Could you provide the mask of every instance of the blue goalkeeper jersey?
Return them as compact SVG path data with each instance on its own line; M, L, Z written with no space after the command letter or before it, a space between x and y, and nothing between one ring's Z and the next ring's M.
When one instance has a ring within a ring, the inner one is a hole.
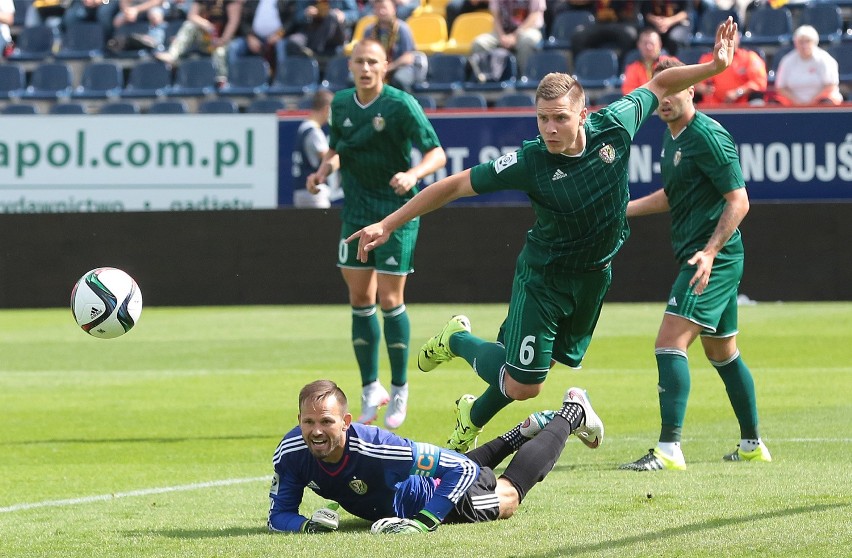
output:
M306 486L323 499L338 502L343 509L356 516L371 521L386 517L412 517L423 509L442 521L479 476L479 466L464 455L427 443L415 442L374 426L353 423L347 431L347 439L342 459L334 464L320 461L310 453L297 426L282 439L273 456L274 475L270 491L269 529L279 531L298 532L307 518L298 513Z

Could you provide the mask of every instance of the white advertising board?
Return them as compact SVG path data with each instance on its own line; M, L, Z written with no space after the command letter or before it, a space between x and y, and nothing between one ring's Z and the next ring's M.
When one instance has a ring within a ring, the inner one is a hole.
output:
M277 208L278 202L278 120L272 115L166 115L4 116L0 117L0 213L26 213L257 209Z

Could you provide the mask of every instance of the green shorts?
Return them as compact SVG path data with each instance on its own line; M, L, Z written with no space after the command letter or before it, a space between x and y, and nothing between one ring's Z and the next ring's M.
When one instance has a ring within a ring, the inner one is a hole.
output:
M388 241L369 253L367 262L363 263L357 259L357 243L347 244L345 241L349 236L363 227L344 222L342 226L338 250L338 267L351 268L375 269L377 272L396 275L407 275L414 271L413 260L419 227L419 222L401 227L392 233Z
M610 286L612 277L610 265L601 270L564 274L549 273L529 267L521 256L516 267L508 316L501 327L497 340L506 347L506 370L513 379L524 384L543 384L553 360L574 368L579 367L589 345L601 311L604 298Z
M744 263L742 259L726 259L716 256L708 285L701 295L696 295L688 284L696 270L696 266L683 263L669 295L666 313L680 316L703 327L702 336L729 337L738 334L738 312L737 303L738 289L743 272Z

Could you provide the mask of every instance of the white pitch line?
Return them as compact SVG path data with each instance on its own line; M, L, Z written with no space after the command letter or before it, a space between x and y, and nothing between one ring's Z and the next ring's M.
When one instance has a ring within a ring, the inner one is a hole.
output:
M124 498L185 491L240 484L270 480L270 476L213 481L176 486L142 489L132 491L98 495L68 499L16 504L14 505L0 508L0 513L7 513L45 507L61 507Z

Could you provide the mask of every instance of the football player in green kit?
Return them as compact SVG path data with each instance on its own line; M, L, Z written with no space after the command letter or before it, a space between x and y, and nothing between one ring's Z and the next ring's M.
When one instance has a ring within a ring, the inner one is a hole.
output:
M663 188L647 196L629 202L626 214L630 217L670 211L672 245L681 269L672 288L655 346L659 379L658 388L661 417L659 444L639 460L621 465L621 469L644 471L687 468L680 443L690 385L687 349L700 334L705 354L723 381L740 427L741 440L737 449L722 458L729 461L771 461L771 455L759 435L754 381L737 348L737 291L743 272L744 250L738 226L749 210L749 202L734 140L719 123L695 109L693 102L694 88L690 88L663 99L658 109L659 116L669 127L664 135L661 168ZM675 59L665 59L658 64L656 71L684 65Z
M349 67L356 87L337 92L332 102L331 111L329 150L315 173L308 176L306 186L313 194L333 171L340 169L344 194L341 237L338 249L338 265L347 286L352 313L352 342L362 381L361 413L357 421L368 424L376 420L379 407L388 404L384 424L390 429L399 428L406 416L408 395L407 370L410 324L404 301L404 291L407 275L413 271L413 259L419 224L416 219L396 230L386 245L361 261L344 241L353 232L392 213L416 194L419 180L446 165L446 155L431 124L416 99L406 93L385 84L388 60L381 43L366 38L356 45L349 60ZM378 380L380 328L376 310L377 298L383 315L384 336L391 368L391 393ZM424 154L421 161L413 167L410 155L413 144Z
M724 70L732 62L736 24L730 19L718 27L712 62L668 69L618 101L592 114L586 109L583 86L569 75L553 73L543 78L536 92L536 108L539 136L516 151L441 180L423 190L399 210L348 237L350 241L358 240L358 257L363 261L384 243L397 228L420 215L439 208L456 199L509 188L527 193L537 217L516 263L510 307L495 344L472 335L467 317L456 316L418 352L418 366L426 372L457 356L463 357L489 386L481 396L463 395L456 404L456 427L447 444L452 450L465 451L474 443L483 426L511 401L537 397L550 368L556 362L578 368L587 349L611 280L611 261L627 237L628 163L632 138L643 122L656 110L660 100ZM601 442L596 436L580 440L593 449Z

